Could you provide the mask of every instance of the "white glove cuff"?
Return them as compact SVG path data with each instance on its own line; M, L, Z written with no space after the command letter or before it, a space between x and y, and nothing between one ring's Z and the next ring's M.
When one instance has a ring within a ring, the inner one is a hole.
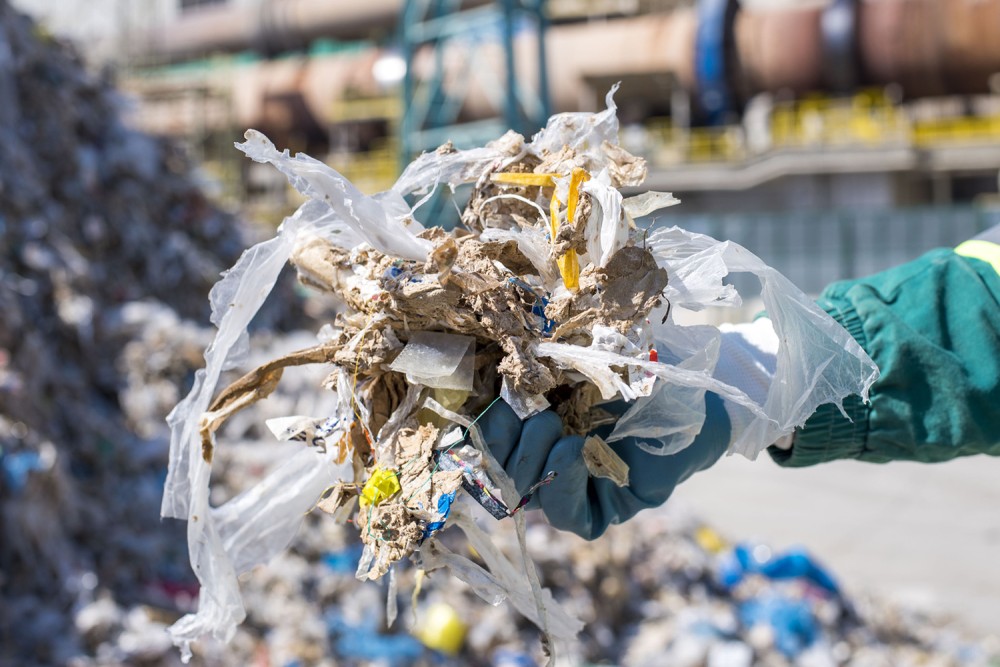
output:
M719 361L714 372L715 378L742 390L752 399L760 404L764 403L776 371L776 364L779 341L769 318L759 318L751 323L735 324L723 324L719 328L722 333ZM726 402L733 434L741 432L751 420L747 411L734 409ZM783 449L791 449L793 437L790 433L773 444Z

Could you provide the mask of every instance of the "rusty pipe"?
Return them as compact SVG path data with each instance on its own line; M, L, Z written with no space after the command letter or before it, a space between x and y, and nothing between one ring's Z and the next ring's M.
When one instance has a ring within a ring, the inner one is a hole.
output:
M210 6L186 11L170 25L148 33L143 41L142 54L160 60L174 61L220 51L229 52L252 49L271 53L305 46L315 39L326 37L346 40L368 38L374 33L391 31L397 22L405 0L366 0L362 2L339 0L261 0L257 3ZM483 5L487 0L465 0L463 6Z
M951 94L971 94L988 92L990 75L1000 71L1000 0L862 0L859 21L861 54L868 80L875 84L899 83L908 96Z

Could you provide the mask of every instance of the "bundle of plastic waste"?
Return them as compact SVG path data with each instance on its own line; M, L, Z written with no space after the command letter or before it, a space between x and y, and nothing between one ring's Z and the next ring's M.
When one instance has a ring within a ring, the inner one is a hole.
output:
M379 579L407 556L427 570L448 568L491 602L507 597L555 643L570 641L580 626L543 592L524 549L512 561L494 547L465 506L469 499L499 520L519 517L533 490L553 479L547 473L525 494L518 494L480 437L475 422L498 401L505 401L523 419L551 406L571 431L583 434L614 420L609 442L633 434L651 439L647 447L665 455L685 448L703 426L705 391L715 392L744 414L747 427L731 448L750 457L803 422L819 404L866 392L877 371L852 338L776 271L739 246L675 228L640 229L635 221L677 201L667 193L652 192L625 198L620 189L639 187L646 176L645 162L619 147L613 90L602 113L557 115L530 141L512 132L484 147L462 151L446 145L413 161L390 191L367 197L337 172L310 157L279 152L263 135L250 130L239 148L254 160L275 165L309 201L283 223L278 236L249 250L212 292L213 320L219 329L192 392L171 414L173 448L162 512L189 521L189 549L204 590L199 611L173 626L175 640L183 646L204 633L229 636L244 615L235 576L286 548L304 512L317 504L337 519L354 521L364 544L357 573L361 579ZM287 367L326 364L324 388L336 394L337 409L325 414L291 415L267 423L278 440L302 442L302 449L258 487L215 509L208 504L210 470L218 447L216 433L232 416L273 393ZM780 341L776 378L762 401L714 377L720 334L714 327L686 327L673 321L671 309L738 305L740 296L723 279L730 271L756 274ZM340 298L342 308L317 345L269 360L217 392L222 370L241 363L248 325L287 260L295 266L302 282ZM460 228L450 232L416 223L414 214L436 188L474 185ZM583 451L590 473L627 484L628 470L605 442L595 436ZM477 563L447 549L435 536L450 524L460 527L484 563ZM622 399L631 407L615 421L603 406ZM424 195L412 207L404 197Z

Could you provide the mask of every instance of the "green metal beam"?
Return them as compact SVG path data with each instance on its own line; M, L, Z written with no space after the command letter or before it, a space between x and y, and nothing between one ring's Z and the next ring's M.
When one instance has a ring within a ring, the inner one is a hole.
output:
M487 5L470 9L462 7L462 0L407 0L402 11L399 32L400 47L408 66L403 84L403 117L401 127L401 158L405 163L421 152L433 149L449 139L458 146L482 144L512 129L528 135L543 126L550 112L545 51L545 33L547 26L544 0L498 0ZM502 102L494 117L474 122L458 123L460 111L471 86L467 84L476 75L469 62L459 72L461 80L450 87L445 87L444 52L452 40L494 33L504 49ZM518 80L514 46L515 35L522 26L533 26L538 40L537 74L538 88L530 91ZM418 81L414 75L414 64L417 53L426 48L433 49L434 70L428 78Z

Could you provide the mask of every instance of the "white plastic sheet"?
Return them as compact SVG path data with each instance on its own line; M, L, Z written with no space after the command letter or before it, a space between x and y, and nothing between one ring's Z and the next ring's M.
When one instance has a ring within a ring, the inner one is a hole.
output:
M604 141L618 144L618 129L617 108L613 96L620 86L616 83L605 96L606 109L598 113L568 113L558 114L550 118L545 128L534 136L528 148L535 155L558 152L565 146L575 150L578 156L584 156L587 160L586 169L595 174L606 166L607 157L603 149Z
M627 244L629 237L629 228L622 211L622 194L612 186L608 170L602 170L596 177L584 183L582 187L583 191L591 196L595 204L587 224L587 253L593 262L599 266L605 266L613 255Z
M649 191L623 200L622 204L623 208L627 215L634 219L642 217L664 208L680 204L680 200L675 197L670 193L653 191Z
M475 357L475 337L437 332L418 331L413 333L403 350L390 365L391 369L405 374L411 384L452 390L471 391L473 387Z
M744 247L673 227L655 231L645 240L659 265L667 269L670 280L667 290L677 305L695 309L715 305L736 306L741 301L733 288L721 281L728 273L749 272L761 281L763 302L779 338L777 369L764 403L756 402L743 392L712 377L715 362L711 360L711 349L717 355L719 332L706 328L696 335L703 343L692 346L692 331L671 322L654 327L660 353L678 360L673 369L686 371L675 379L657 368L670 364L642 365L648 371L681 389L659 388L654 395L635 404L608 439L615 440L629 435L658 436L660 441L644 446L663 454L677 452L692 441L704 419L700 389L716 392L727 400L727 409L744 412L740 421L750 424L737 435L729 450L754 459L760 451L801 425L822 403L840 404L846 396L857 393L866 399L868 390L879 374L876 366L851 336L792 283ZM563 364L601 377L604 373L569 351L559 350ZM603 376L603 388L623 381ZM700 356L694 349L699 347L704 351Z
M326 204L344 224L375 248L387 254L411 260L425 261L431 248L430 242L416 237L412 227L404 222L408 218L392 216L401 214L406 210L399 205L401 200L384 194L381 198L367 197L335 170L309 156L300 153L292 157L287 150L280 152L263 134L249 129L245 135L246 141L236 146L253 160L272 164L283 173L297 190L314 201Z
M209 506L209 481L212 465L203 458L198 419L208 409L223 370L239 361L247 348L247 327L273 287L299 237L306 234L324 235L331 229L325 211L306 205L285 221L276 237L248 249L235 265L211 291L212 321L219 330L205 354L206 368L197 373L191 393L167 416L171 431L169 466L161 511L163 516L188 520L188 548L193 569L201 585L198 613L186 615L169 629L174 642L181 647L184 660L191 658L190 642L207 633L228 641L245 616L236 575L269 559L287 546L304 514L336 476L353 477L349 465L339 470L318 458L317 450L305 450L253 489L217 509ZM286 488L289 479L297 480Z

